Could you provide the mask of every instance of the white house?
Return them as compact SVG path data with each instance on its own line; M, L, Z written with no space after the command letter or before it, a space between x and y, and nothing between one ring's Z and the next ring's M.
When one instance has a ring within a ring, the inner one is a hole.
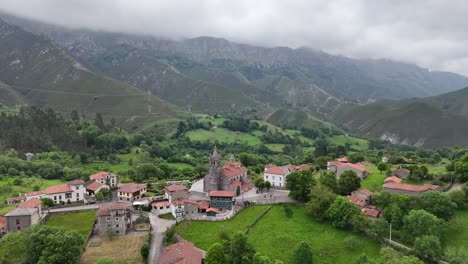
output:
M280 188L285 188L286 184L286 179L287 175L288 175L295 170L294 166L290 165L285 165L287 166L274 166L267 169L265 169L264 174L264 178L263 176L264 181L268 181L270 182L272 187L275 188L275 187Z
M153 211L156 215L160 215L170 213L172 213L171 207L171 203L168 201L157 201L159 202L154 202L152 203Z
M110 186L111 187L117 187L118 181L118 176L109 172L100 172L89 176L91 181L92 180L93 180L102 184L106 184Z
M44 190L27 193L25 195L27 201L34 198L38 199L45 198L49 198L53 200L55 204L71 202L81 201L84 200L85 189L84 186L85 182L82 180L74 180L66 183L49 187Z

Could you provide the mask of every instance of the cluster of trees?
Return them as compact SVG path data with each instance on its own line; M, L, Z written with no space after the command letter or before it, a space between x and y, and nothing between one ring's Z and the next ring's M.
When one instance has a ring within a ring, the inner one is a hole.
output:
M252 245L247 240L247 236L239 231L230 238L225 232L220 234L221 241L211 245L206 254L204 263L209 264L271 264L276 263L266 256L256 252ZM296 264L313 264L313 255L310 247L306 242L302 242L297 245L292 254L291 259L291 263Z
M298 134L293 137L289 135L276 131L272 132L273 131L269 131L260 136L260 140L264 143L274 143L285 144L298 145L307 146L306 144L299 139Z
M22 254L23 263L54 264L77 263L80 256L83 250L84 238L77 231L43 225L35 225L21 232L17 232L9 233L2 238L2 243L12 246L10 248Z
M249 132L260 129L260 125L256 122L252 122L251 120L243 118L244 117L227 117L223 122L222 127L226 128L233 131L245 132Z
M261 178L257 178L254 182L254 185L261 191L259 192L263 192L263 189L267 189L265 190L269 191L271 187L271 183L269 181L265 181Z

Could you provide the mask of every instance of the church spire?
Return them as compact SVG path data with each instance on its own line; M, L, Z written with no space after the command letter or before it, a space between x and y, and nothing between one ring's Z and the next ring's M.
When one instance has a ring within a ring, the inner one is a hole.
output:
M212 157L220 157L220 156L217 150L217 146L215 145L213 152L211 156Z
M231 154L230 157L230 162L235 162L235 158L233 154Z

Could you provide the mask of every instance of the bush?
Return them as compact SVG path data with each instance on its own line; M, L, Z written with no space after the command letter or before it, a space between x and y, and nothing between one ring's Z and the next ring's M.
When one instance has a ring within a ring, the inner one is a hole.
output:
M142 257L143 257L146 261L149 255L149 246L147 242L145 242L142 246L140 250L140 253Z

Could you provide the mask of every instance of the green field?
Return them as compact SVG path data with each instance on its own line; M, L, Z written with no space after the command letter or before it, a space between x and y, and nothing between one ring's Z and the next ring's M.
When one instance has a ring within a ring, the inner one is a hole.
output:
M101 171L107 171L119 174L122 172L125 172L134 168L130 165L126 164L120 164L100 163L88 163L84 165L86 172L90 174Z
M466 250L468 250L468 210L461 211L457 211L454 218L450 221L448 225L448 229L445 235L446 246L462 247Z
M295 246L301 241L305 241L311 245L314 256L314 263L350 263L362 253L364 253L373 258L377 258L380 248L379 244L369 238L357 235L351 232L337 229L326 223L317 222L309 217L305 212L304 208L291 205L290 206L293 211L293 217L289 219L284 216L282 205L275 205L269 213L262 219L256 225L248 236L249 241L252 243L257 251L270 257L274 264L274 260L280 260L286 263L290 262L290 257ZM210 245L219 240L219 235L222 230L231 235L235 232L239 231L244 232L249 224L267 208L267 206L254 206L244 210L231 220L218 222L199 221L197 222L183 222L176 227L177 232L185 239L195 243L196 246L206 250ZM353 248L349 248L343 240L348 237L355 238L355 244Z
M88 210L86 211L72 212L61 214L50 214L46 221L45 225L60 227L77 231L85 237L87 237L93 226L95 220L96 214L96 210Z
M122 161L127 162L130 160L134 160L138 159L142 151L141 148L137 147L132 147L130 151L130 153L124 154L117 154L116 156ZM138 153L136 153L137 151L138 149Z
M187 132L187 136L193 141L202 141L213 140L211 141L217 140L220 142L234 143L235 142L244 142L251 145L257 145L262 143L259 138L253 135L248 134L240 132L234 132L224 128L217 128L209 130L198 129Z
M384 181L387 176L384 171L382 174L377 168L376 166L366 166L365 168L370 171L372 172L367 178L361 181L361 186L362 188L366 188L372 191L379 190L381 190L384 183Z
M44 189L51 186L60 184L65 181L58 179L51 180L34 177L22 178L23 182L21 185L13 185L14 180L19 177L3 176L0 182L0 187L2 188L0 191L0 204L6 203L6 198L14 196L19 194L23 195L25 193L34 191L34 186L39 186L40 190Z
M15 208L17 206L15 205L10 205L12 206L7 206L0 208L0 215L4 215Z
M273 144L265 144L265 146L269 149L274 152L278 152L278 153L283 151L283 149L285 146L285 144L275 144L271 143Z
M367 150L368 148L368 144L369 142L367 140L345 135L336 135L329 138L330 142L336 145L340 145L344 146L346 143L350 144L352 148L357 150L360 151Z
M193 169L193 166L189 164L185 163L167 163L168 166L172 168L180 170L187 169Z

